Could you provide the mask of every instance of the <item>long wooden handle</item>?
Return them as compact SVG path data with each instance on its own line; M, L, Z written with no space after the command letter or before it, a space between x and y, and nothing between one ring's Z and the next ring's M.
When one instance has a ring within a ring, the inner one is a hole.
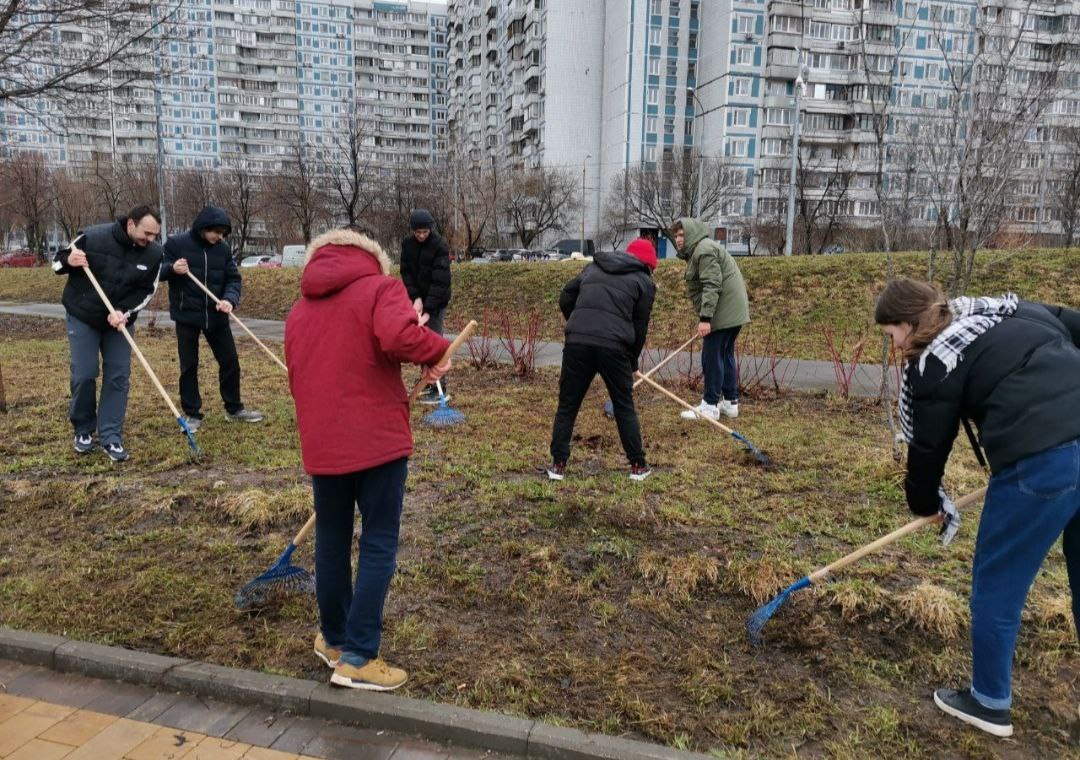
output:
M686 409L697 412L697 408L685 401L679 396L660 385L649 377L638 372L639 379L647 383L662 393L686 408ZM729 434L733 434L733 430L716 420L698 415L703 419Z
M633 387L637 387L648 378L652 376L673 359L698 338L696 332L689 340L673 351L666 357L647 372L642 374L640 378L634 382Z
M167 404L175 418L180 419L181 414L164 388L125 326L121 325L120 330L160 394ZM83 269L94 288L110 313L116 311L91 270L88 263Z
M475 320L471 320L462 330L450 345L437 365L445 364L463 344L467 341L478 324ZM414 387L409 397L410 402L415 401L423 391L427 383L422 378Z
M287 372L287 367L284 362L257 337L233 312L229 312L229 316L283 369ZM221 300L204 285L189 269L187 273L191 280L211 298L215 303L220 304Z
M293 546L299 546L307 537L315 527L316 519L316 514L313 512L305 524L296 535L292 541Z
M810 574L809 578L812 583L816 583L831 573L849 565L906 535L932 523L940 522L941 518L940 513L914 520L883 537ZM955 502L956 508L965 508L977 502L983 498L986 492L984 487L966 495Z

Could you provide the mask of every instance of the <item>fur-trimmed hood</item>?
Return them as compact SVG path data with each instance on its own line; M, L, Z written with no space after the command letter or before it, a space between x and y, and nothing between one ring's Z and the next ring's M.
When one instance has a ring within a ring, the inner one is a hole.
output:
M309 245L306 252L304 269L301 280L301 293L306 298L322 298L337 292L361 277L376 275L388 276L390 272L390 260L379 244L370 238L350 230L332 230L317 237Z

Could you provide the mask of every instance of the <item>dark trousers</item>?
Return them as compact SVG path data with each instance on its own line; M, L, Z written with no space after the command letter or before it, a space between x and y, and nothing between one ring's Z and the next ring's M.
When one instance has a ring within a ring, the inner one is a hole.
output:
M219 389L227 413L234 414L244 409L240 395L240 366L232 333L228 323L209 330L199 327L176 323L176 331L180 369L179 383L181 406L185 415L196 418L202 418L201 409L202 402L198 380L199 352L199 336L204 333L219 367Z
M551 455L554 462L564 462L569 458L571 437L579 409L594 377L599 373L605 384L611 399L621 442L629 462L633 465L645 465L640 428L633 400L633 372L632 359L626 351L576 344L566 344L563 350L558 406L554 421L551 444Z
M66 320L70 351L70 394L69 417L76 435L91 435L96 429L102 445L121 444L129 389L131 348L120 331L110 327L100 330L68 314ZM99 404L96 396L96 382L99 372L99 354L103 377ZM129 333L134 327L128 326Z
M322 634L329 646L342 649L346 660L356 665L378 656L383 624L383 609L396 564L400 522L407 472L407 458L402 458L373 468L340 476L312 476L316 519L315 560L316 593L320 612ZM358 507L361 517L358 566L354 585L352 578L351 555L355 512Z
M973 564L971 598L970 602L973 670L972 688L975 697L986 706L997 710L1010 707L1012 661L1025 600L1041 565L1058 537L1062 535L1075 623L1080 631L1080 443L1079 439L1024 459L994 475L990 481L980 521Z
M737 326L713 331L703 339L701 356L704 384L703 400L708 404L716 405L721 398L733 402L738 402L738 373L735 352L735 343L742 326Z
M440 335L444 334L444 323L446 308L444 308L433 312L429 312L429 320L425 326ZM444 376L440 381L444 394L446 391L448 378ZM437 386L431 383L428 387L433 394L438 392Z

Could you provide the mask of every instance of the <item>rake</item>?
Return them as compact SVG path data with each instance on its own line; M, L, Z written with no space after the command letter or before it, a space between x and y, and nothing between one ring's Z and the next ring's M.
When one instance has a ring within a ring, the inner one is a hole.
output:
M677 356L699 337L695 334L683 344L671 352L662 360L636 380L633 384L633 388L635 389L648 378L652 376ZM604 409L604 414L609 417L614 417L613 401L609 399L605 402Z
M778 596L756 610L748 619L747 628L751 643L756 646L761 644L763 628L781 606L796 592L824 580L828 575L849 565L908 534L918 530L927 525L940 522L941 516L938 514L919 518L832 563L809 574L782 591ZM957 500L954 505L958 508L970 506L982 499L986 492L986 488L981 488Z
M461 331L447 349L438 363L438 366L447 363L456 352L471 336L478 324L475 320L471 320ZM427 384L422 377L413 388L409 397L410 402L415 401L423 391Z
M466 419L463 413L448 406L448 398L442 388L441 381L436 381L436 386L439 393L439 403L437 408L422 418L421 422L426 425L433 427L451 427L463 423Z
M753 444L741 434L716 420L702 416L700 417L727 433L750 453L758 464L765 467L770 467L773 463L770 457ZM639 378L687 409L697 413L698 409L687 402L674 393L665 388L647 376L637 372Z
M124 324L119 328L156 388L168 406L186 437L190 451L194 456L198 456L202 453L185 419L176 407ZM110 313L117 311L112 304L87 264L83 269L92 285Z
M287 368L284 362L259 339L233 312L229 312L229 317L235 321L256 343L265 352L284 370L287 372ZM189 270L187 274L194 283L202 290L217 304L221 304L223 302L214 294Z
M235 606L240 610L249 610L265 606L289 594L296 593L315 593L315 583L313 575L306 570L291 563L291 556L300 543L304 541L315 525L316 515L313 513L274 564L266 571L242 587L234 596Z

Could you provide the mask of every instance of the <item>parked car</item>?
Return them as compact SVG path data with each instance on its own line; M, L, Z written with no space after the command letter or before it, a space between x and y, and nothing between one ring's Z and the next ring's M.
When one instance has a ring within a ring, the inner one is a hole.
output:
M303 266L306 255L307 246L301 245L287 245L282 247L282 254L278 258L282 267L299 267Z
M248 256L241 260L239 266L244 268L253 267L258 267L265 263L270 261L275 258L273 255L266 254L262 255L258 255Z
M33 267L39 265L38 257L31 251L27 249L21 249L8 251L0 255L0 267Z
M267 260L259 262L257 266L260 268L269 268L273 269L282 268L283 264L282 256L275 255L266 257Z
M589 239L584 239L577 238L573 239L563 239L554 244L553 248L563 253L570 254L578 251L587 257L591 257L595 252L595 245L593 240ZM584 251L582 249L584 242Z
M837 244L833 244L828 246L827 246L822 249L822 254L826 255L830 255L841 254L845 252L845 248L841 245Z

